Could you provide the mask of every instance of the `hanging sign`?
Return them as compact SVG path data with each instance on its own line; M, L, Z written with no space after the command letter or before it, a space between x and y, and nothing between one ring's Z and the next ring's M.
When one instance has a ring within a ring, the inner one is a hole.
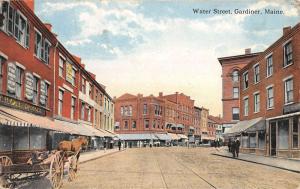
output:
M25 75L25 81L26 79L25 86L25 95L27 99L31 101L33 98L33 87L34 89L33 82L34 82L33 75L31 73L27 72Z
M12 63L8 63L7 81L7 89L10 93L15 94L16 88L16 65Z

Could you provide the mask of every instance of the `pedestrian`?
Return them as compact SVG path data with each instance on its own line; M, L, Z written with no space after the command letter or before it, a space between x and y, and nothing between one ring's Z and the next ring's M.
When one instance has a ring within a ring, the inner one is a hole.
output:
M236 138L235 145L236 156L239 157L239 153L240 141L237 139Z
M237 142L233 141L231 143L231 152L233 156L234 159L235 157L235 156L236 150L235 152L236 147L236 143Z
M231 145L232 143L230 137L229 139L228 144L228 148L229 154L231 151Z
M119 152L121 149L121 140L119 139L118 144Z

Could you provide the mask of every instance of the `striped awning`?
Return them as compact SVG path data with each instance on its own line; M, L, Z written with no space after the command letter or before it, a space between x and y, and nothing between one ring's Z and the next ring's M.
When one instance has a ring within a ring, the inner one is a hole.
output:
M168 133L171 137L172 140L179 140L181 138L179 137L178 136L178 135L174 133Z
M177 134L179 138L180 137L182 139L187 139L189 138L185 135L181 134Z
M160 140L167 141L171 141L172 139L172 137L167 133L158 133L154 135Z

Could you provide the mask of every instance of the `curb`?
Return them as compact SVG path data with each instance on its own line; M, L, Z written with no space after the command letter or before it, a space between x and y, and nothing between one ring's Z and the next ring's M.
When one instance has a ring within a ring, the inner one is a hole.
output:
M248 162L257 164L262 165L268 166L271 167L280 169L292 172L299 173L300 173L300 169L299 171L297 170L290 169L286 168L273 165L271 165L263 163L253 161L244 159L230 157L230 156L223 155L214 153L211 154L213 155L223 157L224 157L237 160Z
M79 164L83 164L90 161L98 159L104 157L115 154L116 153L125 151L125 149L121 150L119 152L119 150L109 153L101 155L97 157L93 157L93 158L82 161L79 161Z

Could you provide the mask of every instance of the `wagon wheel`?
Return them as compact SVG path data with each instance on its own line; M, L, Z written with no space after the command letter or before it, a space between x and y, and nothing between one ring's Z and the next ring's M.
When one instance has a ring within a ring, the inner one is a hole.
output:
M68 177L68 181L71 182L75 179L77 172L77 160L75 156L72 156L70 159L70 163Z
M63 175L63 156L60 155L60 153L56 153L51 161L49 175L52 186L53 189L57 189L61 187L62 183Z
M8 180L9 180L9 176L11 176L7 174L4 174L0 175L0 186L1 186L5 188L9 187L10 184ZM12 160L7 156L0 156L0 165L3 166L8 166L12 165Z

